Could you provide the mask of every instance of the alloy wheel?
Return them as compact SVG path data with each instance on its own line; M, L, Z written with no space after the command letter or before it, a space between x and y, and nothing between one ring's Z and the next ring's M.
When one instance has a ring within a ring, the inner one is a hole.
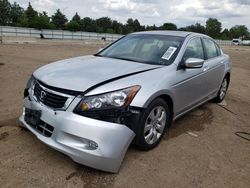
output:
M163 133L166 123L167 116L165 108L161 106L156 106L158 107L153 108L151 112L149 114L146 120L144 128L144 137L145 141L149 144L153 144L158 141L158 140L161 136Z

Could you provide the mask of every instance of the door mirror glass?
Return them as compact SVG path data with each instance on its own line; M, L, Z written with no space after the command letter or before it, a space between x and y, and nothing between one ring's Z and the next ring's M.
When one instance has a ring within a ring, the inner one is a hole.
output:
M201 68L202 67L204 63L204 59L196 58L189 58L185 61L184 66L185 64L185 68Z

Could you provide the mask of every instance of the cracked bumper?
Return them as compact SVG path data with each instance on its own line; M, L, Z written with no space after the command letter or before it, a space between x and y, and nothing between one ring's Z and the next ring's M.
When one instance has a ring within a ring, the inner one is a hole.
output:
M135 135L133 131L124 125L97 120L74 114L72 111L55 111L41 104L34 101L31 101L26 98L24 100L24 108L27 108L42 111L41 120L55 128L50 138L41 134L34 128L24 121L25 111L19 118L22 124L32 132L40 140L51 147L65 154L71 158L76 162L90 167L109 172L117 172L119 169L125 154L129 146ZM96 143L97 149L89 148L87 144L92 143Z

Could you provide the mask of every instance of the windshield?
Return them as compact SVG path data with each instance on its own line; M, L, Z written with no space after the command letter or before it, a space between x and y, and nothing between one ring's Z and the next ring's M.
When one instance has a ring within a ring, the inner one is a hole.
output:
M181 45L184 38L180 37L163 35L135 34L131 34L119 40L113 44L97 54L95 55L99 56L113 58L150 64L167 65L172 63L176 57Z

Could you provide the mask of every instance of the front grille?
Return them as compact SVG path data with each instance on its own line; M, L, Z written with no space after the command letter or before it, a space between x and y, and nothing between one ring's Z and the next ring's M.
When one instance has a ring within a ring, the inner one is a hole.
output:
M39 101L47 106L54 108L63 108L65 104L66 100L67 102L68 97L63 96L52 93L48 91L47 91L41 87L37 82L34 87L34 94L38 101Z
M52 133L53 133L54 127L46 123L40 119L39 123L36 125L30 124L30 126L36 130L38 132L43 135L47 137L51 137Z

